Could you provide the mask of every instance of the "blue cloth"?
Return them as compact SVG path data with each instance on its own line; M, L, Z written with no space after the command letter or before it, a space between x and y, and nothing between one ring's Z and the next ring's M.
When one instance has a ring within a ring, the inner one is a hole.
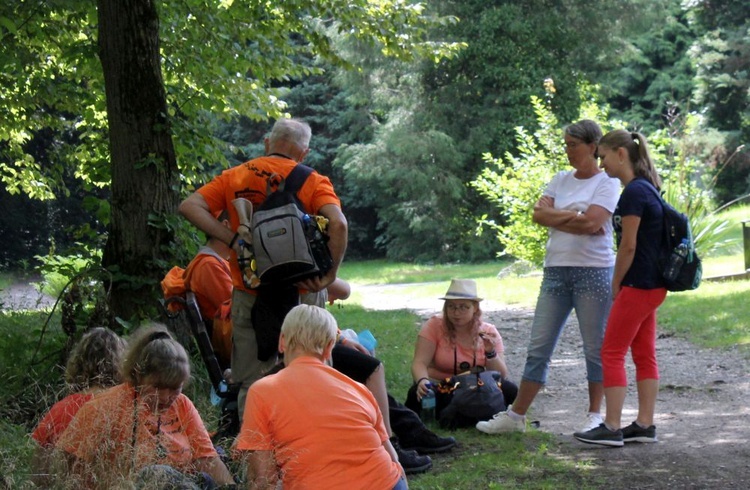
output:
M546 382L551 357L570 313L575 309L583 342L588 382L602 382L603 378L600 351L607 319L612 302L611 293L612 267L603 268L595 267L546 267L543 272L543 276L532 325L528 350L523 376L526 380L542 384Z
M139 473L136 479L135 486L137 490L143 489L173 490L214 490L218 488L214 480L207 473L201 473L194 475L188 475L179 471L168 465L155 464L144 467Z
M663 236L663 210L661 202L654 192L655 188L644 178L636 178L627 184L624 188L613 216L614 229L618 248L622 237L622 216L637 216L641 219L637 233L635 257L632 264L620 285L643 289L654 289L664 287L658 267L658 258Z
M408 490L408 485L404 477L403 476L393 488L393 490Z

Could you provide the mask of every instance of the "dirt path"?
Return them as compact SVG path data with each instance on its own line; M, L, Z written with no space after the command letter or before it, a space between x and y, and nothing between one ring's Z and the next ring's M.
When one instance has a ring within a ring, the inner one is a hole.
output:
M599 471L610 490L671 488L680 489L750 489L750 370L747 359L739 351L701 349L681 339L661 336L657 341L657 354L660 366L661 388L656 407L657 444L629 444L622 448L608 448L580 443L572 438L572 433L580 428L586 407L586 383L580 336L574 314L569 320L556 350L547 385L534 402L531 418L541 421L541 430L558 435L557 451L561 456L592 465ZM531 309L515 309L485 301L482 305L486 320L497 326L504 340L509 368L517 379L522 372L533 313ZM388 309L409 307L426 317L440 307L440 301L421 300L404 296L397 302L392 295L378 299L380 287L367 287L367 308ZM636 417L637 397L634 389L629 389L623 417L623 424L629 424ZM631 385L634 379L633 366L628 365L628 375Z
M38 291L29 283L17 283L0 290L0 310L4 310L9 311L16 310L37 309L50 307L54 304L55 299Z

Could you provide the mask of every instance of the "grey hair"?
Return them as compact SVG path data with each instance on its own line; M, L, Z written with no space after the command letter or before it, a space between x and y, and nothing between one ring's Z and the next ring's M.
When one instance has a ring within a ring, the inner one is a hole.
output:
M295 144L305 151L308 148L312 133L309 124L298 119L283 118L276 121L271 131L269 138L269 142L271 146L275 146L279 142L283 141Z
M316 306L301 304L292 309L286 316L282 325L281 332L284 336L287 349L291 350L297 348L308 354L322 354L329 343L335 341L338 329L336 320L327 310Z
M582 141L587 144L598 144L602 136L602 131L600 126L595 121L587 119L584 119L565 127L565 134Z

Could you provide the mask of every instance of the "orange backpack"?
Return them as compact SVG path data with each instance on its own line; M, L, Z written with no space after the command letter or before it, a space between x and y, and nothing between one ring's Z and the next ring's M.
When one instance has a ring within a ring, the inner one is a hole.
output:
M166 300L173 297L184 297L187 290L185 285L184 276L185 269L175 265L165 276L161 283L164 299ZM175 312L184 309L184 305L178 301L173 301L167 303L167 309L171 312Z

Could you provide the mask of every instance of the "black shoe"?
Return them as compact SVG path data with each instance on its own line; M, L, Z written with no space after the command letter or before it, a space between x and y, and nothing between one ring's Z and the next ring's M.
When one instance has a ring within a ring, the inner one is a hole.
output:
M428 471L432 466L432 459L428 456L421 456L416 451L410 450L406 450L401 447L397 438L392 437L391 442L398 456L400 463L404 469L406 475L422 473Z
M404 449L414 450L420 454L430 454L446 452L456 446L456 440L452 437L440 437L424 427L423 429L410 436L399 438L401 445Z
M622 428L623 440L626 443L632 442L649 443L659 442L656 436L656 429L654 425L652 425L647 428L643 428L633 421L629 426Z
M623 438L623 433L620 429L613 431L606 427L605 423L601 423L598 427L585 432L578 432L574 433L574 437L580 441L585 443L603 445L614 447L620 447L624 445Z

